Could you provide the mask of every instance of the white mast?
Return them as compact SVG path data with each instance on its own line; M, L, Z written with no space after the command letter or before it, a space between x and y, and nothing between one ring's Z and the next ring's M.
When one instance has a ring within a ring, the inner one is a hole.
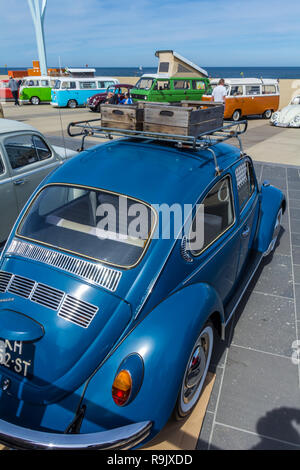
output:
M35 28L39 60L40 64L41 75L47 75L47 68L46 55L44 35L44 29L43 27L44 23L45 13L47 2L47 0L42 0L42 4L40 8L40 0L28 0L28 2L33 20Z

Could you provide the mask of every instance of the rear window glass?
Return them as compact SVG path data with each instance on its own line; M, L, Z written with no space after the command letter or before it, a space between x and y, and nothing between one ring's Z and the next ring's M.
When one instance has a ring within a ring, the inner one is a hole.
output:
M107 192L102 190L64 185L52 185L44 188L35 199L18 229L18 234L26 238L60 249L110 264L126 268L134 266L140 259L146 249L155 225L156 215L155 211L147 204L122 195Z

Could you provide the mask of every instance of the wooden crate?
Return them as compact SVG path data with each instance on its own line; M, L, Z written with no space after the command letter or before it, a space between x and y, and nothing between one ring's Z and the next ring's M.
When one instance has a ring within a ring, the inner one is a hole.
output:
M143 120L144 110L138 104L126 105L122 105L102 104L101 107L101 123L102 127L111 128L116 128L134 130L142 130L143 126Z
M218 128L223 127L224 105L202 102L182 102L180 106L169 106L154 104L144 104L144 122L143 131L158 132L169 134L197 136L202 133L211 131Z

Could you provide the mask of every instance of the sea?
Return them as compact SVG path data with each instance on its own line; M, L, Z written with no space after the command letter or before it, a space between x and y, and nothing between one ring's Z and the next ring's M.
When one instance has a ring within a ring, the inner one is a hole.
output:
M247 78L261 78L284 79L300 79L300 67L262 67L258 66L252 67L208 67L202 66L208 73L210 77L217 78L238 78L242 77ZM122 77L139 76L143 74L152 73L152 74L157 72L157 67L143 67L139 66L135 67L103 67L89 66L96 69L96 76L110 76L115 77L117 76ZM9 70L23 70L27 67L7 67L9 68L0 67L0 75L6 75Z

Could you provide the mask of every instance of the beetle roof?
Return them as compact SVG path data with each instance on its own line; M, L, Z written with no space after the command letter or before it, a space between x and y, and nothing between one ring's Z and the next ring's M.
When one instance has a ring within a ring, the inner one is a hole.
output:
M30 125L18 121L6 119L0 119L0 134L3 133L18 131L28 131L28 130L37 132L36 131L36 129Z
M53 172L46 181L46 183L69 183L105 189L137 198L153 204L193 203L198 196L215 177L215 167L211 152L204 150L199 151L181 150L164 144L151 141L134 142L129 139L122 139L96 146L78 155ZM226 144L217 144L214 148L219 164L223 170L239 158L240 153L237 148Z

